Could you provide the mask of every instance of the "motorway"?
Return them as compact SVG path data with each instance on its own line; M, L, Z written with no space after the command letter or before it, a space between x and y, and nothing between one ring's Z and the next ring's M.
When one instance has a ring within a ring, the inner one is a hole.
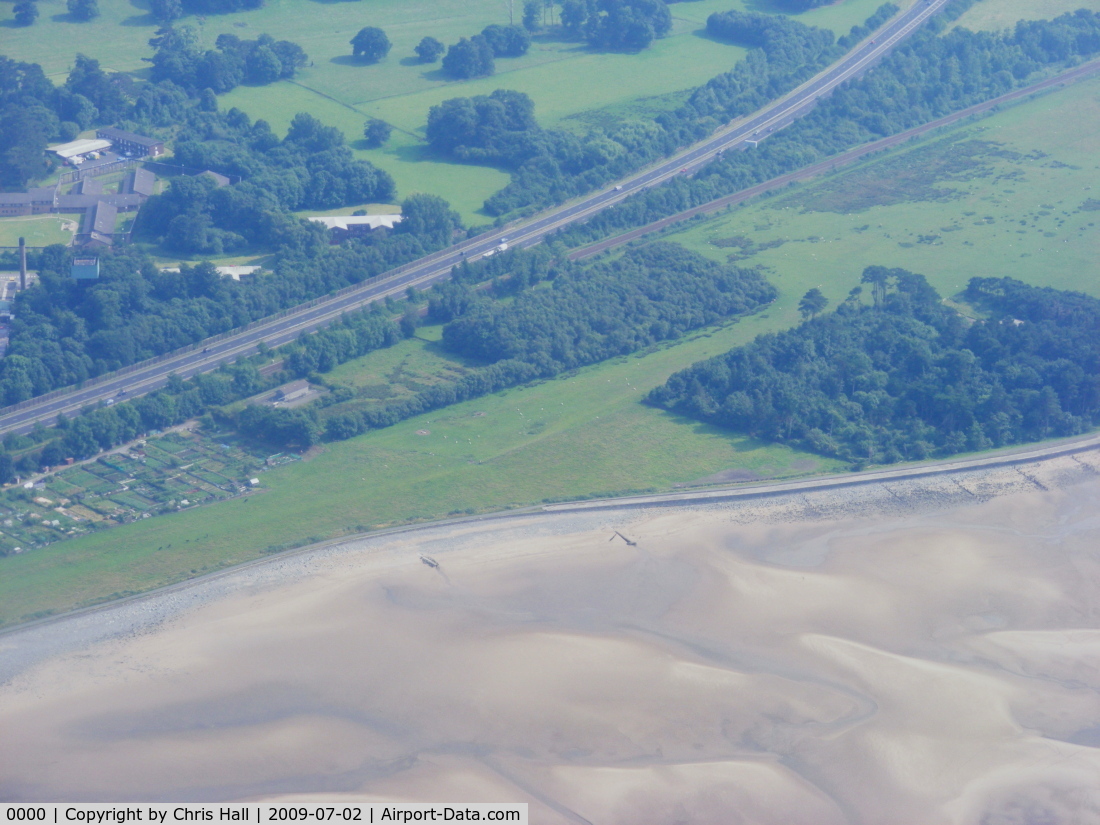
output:
M703 166L726 150L747 148L747 141L759 141L811 110L818 100L873 65L946 4L949 0L919 0L833 65L783 97L747 117L736 120L703 141L603 191L544 212L518 224L497 229L428 256L323 299L319 299L202 344L86 382L84 387L50 394L0 412L0 433L26 433L37 423L50 424L59 413L72 414L86 406L113 399L129 399L161 388L172 374L185 378L208 371L253 352L260 343L275 347L331 323L342 314L391 295L401 295L411 286L422 288L450 276L452 267L464 260L476 260L505 242L512 247L529 247L540 243L548 234L609 207L642 190Z

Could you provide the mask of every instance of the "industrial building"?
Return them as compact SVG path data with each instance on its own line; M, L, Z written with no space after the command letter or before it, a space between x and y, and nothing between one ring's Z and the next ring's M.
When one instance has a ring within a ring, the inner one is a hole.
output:
M105 139L79 139L74 141L49 148L48 151L56 155L61 159L73 165L79 165L85 157L112 149L112 143Z
M22 216L49 213L55 210L57 191L56 187L33 188L26 192L18 193L0 193L0 217Z
M155 192L156 176L144 168L134 168L117 187L118 192L108 192L101 181L91 176L84 176L71 187L68 193L62 193L60 186L36 188L23 193L0 193L0 217L11 217L53 213L76 213L81 215L81 227L74 239L74 245L88 244L101 246L110 245L116 241L114 229L118 213L136 211Z
M109 246L113 243L113 239L118 211L116 207L104 201L98 201L84 212L81 229L75 240L75 245L90 246Z
M163 141L112 127L97 129L96 135L98 139L108 141L113 149L121 154L132 157L157 157L165 152Z
M308 220L324 225L330 232L330 240L334 245L349 238L365 236L380 228L392 229L394 225L402 220L400 213L390 215L342 216L309 216Z

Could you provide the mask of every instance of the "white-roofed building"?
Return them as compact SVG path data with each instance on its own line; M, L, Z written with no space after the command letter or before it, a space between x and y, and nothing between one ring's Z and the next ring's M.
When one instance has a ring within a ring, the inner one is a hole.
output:
M103 139L80 139L49 148L48 150L64 160L68 160L95 152L105 151L111 148L111 142Z
M339 242L349 237L367 234L381 227L392 229L394 225L403 219L399 213L389 215L339 216L310 216L308 220L322 224L330 230L333 242Z

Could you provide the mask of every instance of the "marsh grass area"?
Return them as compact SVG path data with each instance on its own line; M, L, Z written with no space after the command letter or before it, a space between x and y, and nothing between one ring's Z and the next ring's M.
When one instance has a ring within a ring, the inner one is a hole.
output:
M219 34L228 33L251 39L263 33L300 43L312 61L293 80L260 87L241 86L219 99L223 110L236 105L254 118L265 118L281 133L297 112L306 111L343 130L357 154L394 175L401 198L415 192L431 192L448 199L468 223L483 223L482 202L509 182L506 171L451 163L427 151L423 135L429 108L447 98L489 93L501 87L530 94L541 124L586 129L595 117L604 121L652 115L676 106L686 91L728 70L744 56L745 50L704 36L706 16L735 6L775 12L772 0L701 0L673 5L674 27L672 33L639 54L594 52L583 44L546 34L537 35L527 56L497 59L495 76L464 82L447 81L436 64L417 64L412 49L426 35L448 44L480 32L488 23L508 23L507 4L496 0L373 0L369 3L310 0L270 0L260 10L179 20L197 29L204 47L212 48ZM56 83L62 81L78 51L100 60L109 69L145 75L152 50L148 42L158 28L143 0L100 0L101 17L86 24L70 21L63 0L41 0L39 21L29 28L12 29L10 3L0 8L0 26L7 26L3 52L14 59L38 62ZM797 19L844 33L870 15L882 0L848 0L800 15ZM383 27L394 46L388 56L374 65L351 60L349 40L356 30L367 25ZM362 128L367 117L379 117L396 127L388 145L371 151L362 146Z
M958 292L970 277L1008 276L1030 283L1100 295L1096 272L1097 239L1100 234L1100 79L1092 79L1019 105L982 120L925 139L843 171L700 222L668 237L717 260L734 259L741 265L762 265L783 294L776 311L785 311L787 324L797 322L796 308L790 299L818 286L835 306L858 282L863 268L874 263L923 273L945 298Z

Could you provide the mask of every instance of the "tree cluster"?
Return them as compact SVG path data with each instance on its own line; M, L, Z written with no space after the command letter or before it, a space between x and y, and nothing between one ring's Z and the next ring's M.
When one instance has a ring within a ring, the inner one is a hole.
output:
M35 0L20 0L20 2L15 3L12 9L14 22L19 26L28 26L33 25L40 15Z
M210 176L176 177L167 191L148 200L140 216L138 231L144 235L162 238L171 248L188 253L217 254L249 242L276 245L302 231L288 211L305 208L325 209L367 202L385 202L394 196L393 178L367 162L355 159L340 130L325 126L309 114L296 114L286 136L280 140L262 119L253 123L245 114L235 109L196 128L180 130L174 152L180 164L197 169L210 169L241 180L233 186L218 188Z
M492 47L483 35L476 35L470 38L462 38L448 48L442 60L442 72L452 79L468 79L492 75L495 71L494 56Z
M527 30L521 26L491 24L481 31L481 35L489 45L492 50L494 57L518 57L527 53L531 43L531 37Z
M373 27L364 27L357 32L350 42L353 49L353 55L365 62L372 63L379 61L388 54L392 46L388 37L381 28Z
M531 36L523 26L491 24L479 34L469 38L462 38L447 49L442 61L442 72L452 79L468 79L493 75L495 71L495 58L519 57L527 52L531 43ZM431 38L425 38L417 48L418 54L424 62L434 62L438 57L437 47L442 48L441 44Z
M1100 422L1100 301L1082 294L1034 287L1006 278L973 278L966 292L968 299L990 311L989 319L971 323L944 305L922 276L899 269L868 267L862 278L872 289L873 305L862 302L858 288L836 311L785 332L762 336L749 344L675 374L648 397L651 402L707 422L863 464L921 459L1081 433Z
M267 384L254 364L239 363L221 367L216 371L184 381L173 375L165 388L130 401L87 408L71 419L59 414L56 427L49 429L38 427L27 437L10 435L4 439L4 452L0 452L0 483L11 483L17 473L29 474L63 464L69 458L81 460L140 437L153 430L163 429L202 415L212 408L252 395L266 388ZM20 453L14 461L11 453Z
M81 22L87 22L99 16L100 12L98 5L97 0L67 0L66 6L71 18Z
M535 121L533 102L525 93L506 90L496 90L491 95L450 99L430 109L426 131L427 142L435 150L463 161L502 165L515 168L543 150L540 139L543 133Z
M151 62L153 81L169 81L192 92L210 88L216 94L226 93L241 84L264 85L294 76L298 70L308 62L308 57L300 46L290 41L277 41L264 33L255 40L243 40L232 34L220 34L215 43L216 49L201 50L196 33L191 27L167 27L159 30L150 43L155 49Z
M665 0L563 0L560 14L563 28L575 36L586 40L594 47L602 49L623 50L640 50L646 48L656 38L667 34L673 21Z
M719 266L675 244L661 243L628 252L620 261L581 268L557 259L548 249L517 251L456 269L453 282L433 288L428 311L435 319L451 318L444 328L444 347L487 363L452 383L434 385L407 399L387 405L352 411L336 411L324 420L325 439L340 440L433 410L577 367L634 351L662 340L678 337L690 329L757 309L775 298L775 290L755 271ZM495 295L519 294L511 303L492 302L484 292L471 290L469 285L493 277ZM526 288L548 278L553 284L548 290Z
M658 341L678 338L688 331L723 319L749 312L774 299L776 292L757 271L718 265L678 245L662 242L629 251L616 261L558 274L550 289L527 290L510 303L475 302L463 315L444 326L443 343L448 350L486 362L517 360L536 367L540 375L548 377L570 369L639 350Z
M414 50L419 60L424 63L434 63L438 61L446 51L446 47L437 39L426 35L418 44Z
M97 60L78 54L64 85L57 87L47 78L38 64L23 63L0 55L0 186L22 188L32 181L49 173L53 168L53 161L43 153L51 140L71 140L80 130L121 117L130 107L130 97L133 93L133 82L128 75L104 72Z
M457 216L441 198L416 194L403 203L404 221L392 231L330 247L320 226L275 212L258 215L281 229L274 233L283 243L269 272L242 282L222 277L210 263L182 267L179 273L160 272L149 258L133 247L101 253L101 278L94 282L74 282L69 276L70 252L62 246L49 247L32 261L39 271L39 282L18 295L7 355L0 363L0 404L12 404L202 340L311 299L363 281L448 244L459 225ZM215 189L215 195L234 188Z

